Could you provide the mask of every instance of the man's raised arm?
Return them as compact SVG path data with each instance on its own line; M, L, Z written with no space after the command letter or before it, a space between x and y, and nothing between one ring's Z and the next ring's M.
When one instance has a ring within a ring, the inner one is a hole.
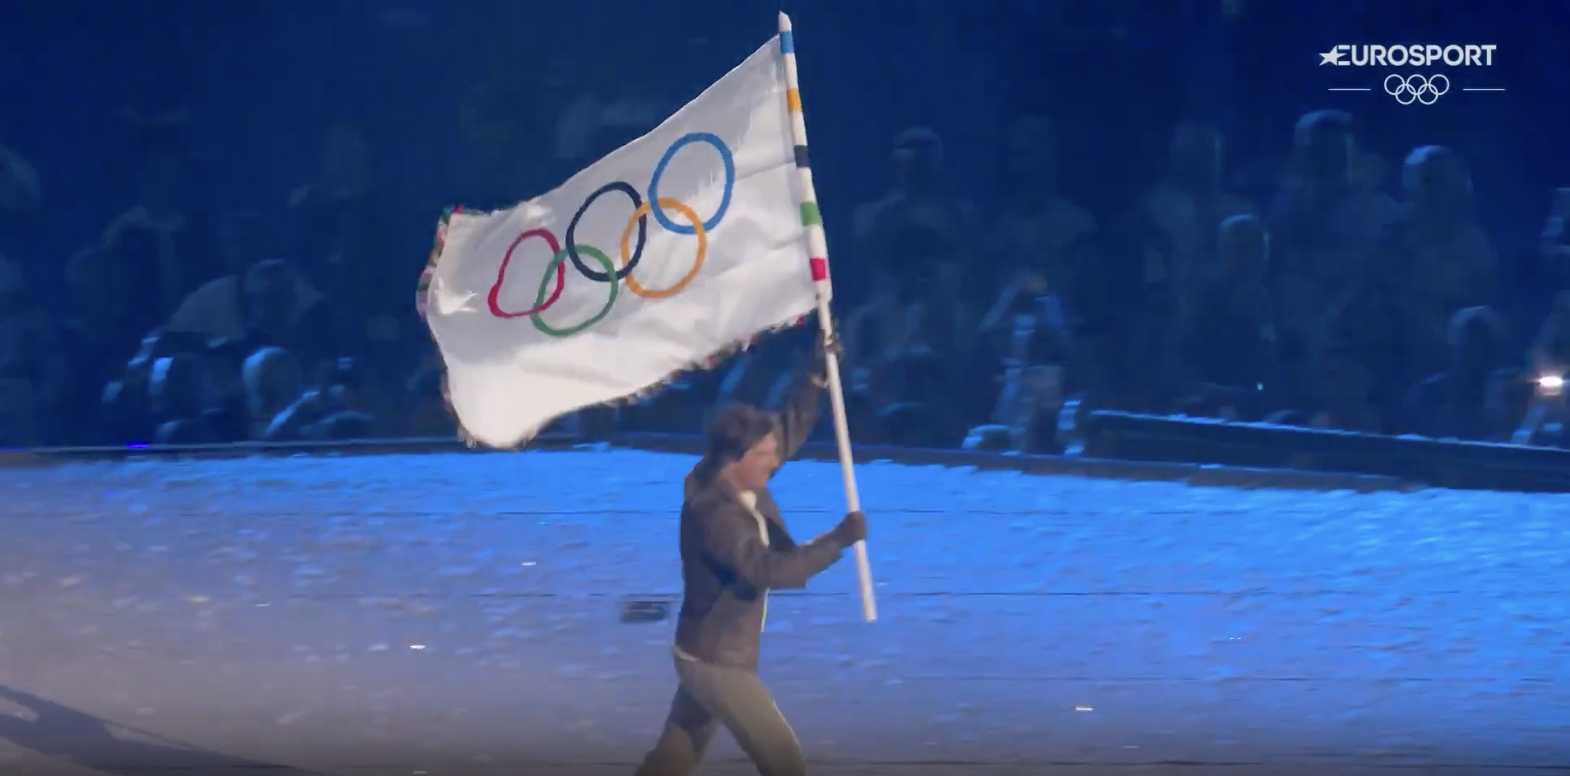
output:
M812 432L821 417L821 411L827 380L826 359L837 356L838 346L832 343L826 347L820 335L814 356L809 367L795 380L779 413L779 449L781 462L787 461L795 457Z

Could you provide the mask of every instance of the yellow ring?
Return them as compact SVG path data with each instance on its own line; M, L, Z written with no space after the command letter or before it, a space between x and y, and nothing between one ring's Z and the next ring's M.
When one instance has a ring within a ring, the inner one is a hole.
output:
M707 248L706 231L697 213L687 205L672 198L660 197L657 202L662 208L675 211L687 218L692 225L697 242L696 255L692 268L686 275L671 286L664 289L650 289L639 284L630 273L624 279L627 290L637 296L648 299L665 299L681 293L694 281L704 266ZM621 265L626 268L631 256L630 241L640 219L651 213L651 202L645 201L630 217L620 243Z

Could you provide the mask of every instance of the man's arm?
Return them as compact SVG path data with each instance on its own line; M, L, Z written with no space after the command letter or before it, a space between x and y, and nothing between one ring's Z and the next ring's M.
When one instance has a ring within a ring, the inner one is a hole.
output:
M740 504L716 503L709 506L702 520L704 534L703 545L708 556L757 588L796 589L804 588L808 580L829 567L839 559L846 545L832 532L795 547L771 549L763 542L757 519Z
M780 458L782 462L794 458L811 433L820 418L826 383L824 359L830 356L820 350L812 366L796 379L779 413L779 442Z

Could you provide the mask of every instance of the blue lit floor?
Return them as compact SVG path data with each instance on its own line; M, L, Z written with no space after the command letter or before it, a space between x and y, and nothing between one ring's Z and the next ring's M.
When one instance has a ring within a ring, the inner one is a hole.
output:
M1399 766L1570 766L1570 606L1570 498L1431 491L1403 495L1231 490L878 464L859 469L883 620L862 625L851 562L839 564L802 595L777 595L771 604L765 675L821 773L1072 773L1183 772L1315 773ZM677 591L676 514L688 458L642 451L87 464L0 473L0 772L58 766L66 757L112 772L178 766L184 774L261 763L352 773L626 773L655 735L673 687L668 647L671 624L619 624L619 598ZM775 487L797 534L808 538L837 521L844 503L833 464L791 463ZM728 738L715 748L706 773L748 772Z

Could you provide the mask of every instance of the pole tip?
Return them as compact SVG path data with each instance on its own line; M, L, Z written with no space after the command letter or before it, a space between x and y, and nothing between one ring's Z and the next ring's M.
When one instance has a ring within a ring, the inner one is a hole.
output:
M789 16L783 12L779 12L779 30L782 32L789 32L792 28L791 22Z

